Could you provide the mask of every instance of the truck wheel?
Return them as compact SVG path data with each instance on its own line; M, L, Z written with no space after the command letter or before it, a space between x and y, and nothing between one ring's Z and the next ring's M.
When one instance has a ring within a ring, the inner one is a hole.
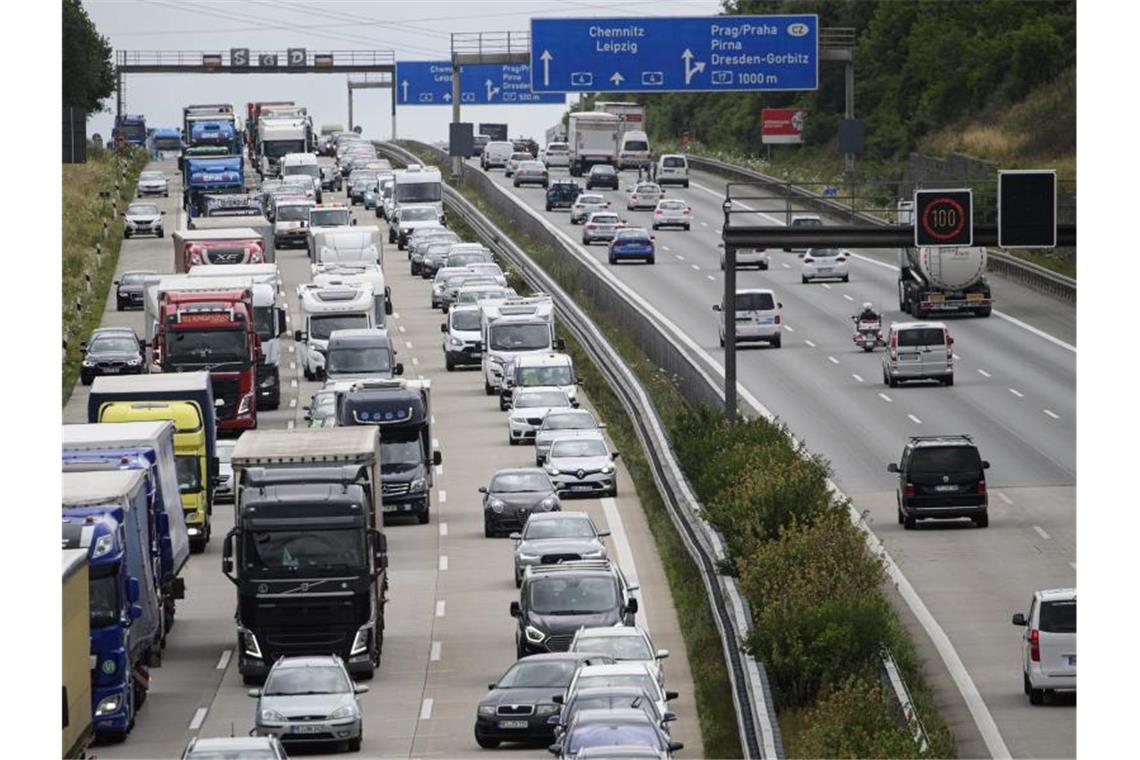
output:
M782 336L776 336L771 342L772 347L777 349L781 347L782 340Z
M489 383L488 384L485 379L485 395L494 395L495 390Z

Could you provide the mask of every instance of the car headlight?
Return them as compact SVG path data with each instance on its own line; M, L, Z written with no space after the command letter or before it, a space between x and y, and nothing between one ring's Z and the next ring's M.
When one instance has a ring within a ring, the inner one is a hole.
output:
M85 359L81 362L84 367L90 367L95 366L95 362Z
M449 346L456 348L461 348L464 346L464 342L457 338L453 337L449 337L448 342Z
M547 467L546 470L549 475L556 476L561 474L561 471L559 469L552 467Z
M535 715L539 717L543 717L548 716L560 711L561 707L560 705L552 704L541 704L536 706Z
M99 702L94 712L94 717L98 718L115 712L119 709L122 703L122 696L117 694L106 697Z
M262 721L271 722L283 722L287 720L283 714L275 710L269 709L261 710L260 716Z
M520 553L516 556L518 560L524 562L537 562L539 559L539 555L533 554Z
M505 506L504 502L499 499L491 499L488 504L492 511L496 513L501 513Z
M496 715L496 709L497 709L495 705L482 705L482 704L478 706L478 715L492 717Z
M352 705L346 705L335 710L328 715L328 718L333 720L337 719L354 718L357 716L358 712L356 707Z
M130 359L126 362L128 366L138 366L141 362L141 358L133 358L135 359Z
M369 643L372 625L368 624L359 628L354 638L352 646L350 650L350 656L354 656L362 653L366 651Z
M413 493L417 493L421 492L425 490L426 482L425 478L417 478L412 481L410 485L409 491Z
M528 641L532 643L541 643L546 637L545 633L532 626L527 625L525 629L525 635Z
M601 468L600 472L603 474L610 474L614 472L614 466L607 464Z
M548 497L540 503L541 510L548 511L552 509L557 503L556 499L552 497Z

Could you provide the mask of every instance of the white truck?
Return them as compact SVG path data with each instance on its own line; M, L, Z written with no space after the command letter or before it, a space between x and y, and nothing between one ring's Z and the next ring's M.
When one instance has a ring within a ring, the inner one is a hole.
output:
M646 110L644 105L638 103L622 101L595 101L594 106L595 111L604 112L618 116L621 121L621 132L636 131L646 131Z
M370 285L362 284L353 286L339 285L320 285L309 283L298 287L302 328L294 330L294 340L303 346L300 352L305 379L318 380L324 375L329 335L335 330L379 328L375 318L375 296Z
M607 164L616 165L620 146L621 119L616 115L598 111L572 113L569 115L568 138L570 156L569 167L571 176L583 176L594 164Z
M284 156L288 154L305 152L307 148L309 129L305 119L267 117L263 115L258 122L258 144L259 148L258 163L259 173L264 177L275 177L281 175L281 163Z
M320 229L313 234L313 260L314 274L317 266L325 264L373 264L382 267L381 253L382 247L379 229L373 225L359 227L341 227Z
M393 195L394 205L398 211L399 206L431 204L435 206L440 217L444 217L442 179L440 169L414 164L402 170L395 170Z
M253 299L254 327L261 340L262 358L257 370L257 410L272 410L280 407L281 336L286 332L285 309L279 300L278 270L275 264L254 265L205 265L192 268L189 274L190 279L210 278L210 283L215 285L224 279L248 277L251 281Z
M506 365L513 359L523 354L535 352L546 352L563 349L563 341L554 336L554 313L552 299L548 295L541 294L534 296L478 301L481 314L482 368L486 395L493 395L500 390Z
M372 288L375 302L375 318L377 325L382 327L386 325L386 316L393 312L390 287L386 286L383 270L377 265L371 264L323 264L315 266L312 282L319 285L344 285L353 286L365 284Z

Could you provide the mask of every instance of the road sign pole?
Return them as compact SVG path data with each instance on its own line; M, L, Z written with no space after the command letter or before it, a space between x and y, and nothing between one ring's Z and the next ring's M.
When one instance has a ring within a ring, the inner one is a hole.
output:
M736 423L737 397L736 388L737 378L735 317L736 313L735 294L736 284L736 248L722 242L724 248L725 272L721 314L724 326L725 374L725 417L731 425ZM724 214L724 228L728 228L730 221L731 200L726 198L722 207Z
M396 78L394 74L391 80L391 85L390 89L391 101L392 135L392 139L393 141L397 139L397 124L396 120L397 112L397 99Z
M845 115L847 119L855 120L855 89L854 64L852 60L845 65ZM855 156L851 153L845 154L845 167L848 173L854 171Z
M452 67L452 87L451 91L452 105L452 123L458 124L460 122L461 68L458 64L453 62ZM451 160L452 166L452 176L454 181L458 182L461 174L461 157L457 156L452 156Z
M348 89L348 127L349 131L352 131L354 126L353 101L353 89L350 82L348 82L347 91Z

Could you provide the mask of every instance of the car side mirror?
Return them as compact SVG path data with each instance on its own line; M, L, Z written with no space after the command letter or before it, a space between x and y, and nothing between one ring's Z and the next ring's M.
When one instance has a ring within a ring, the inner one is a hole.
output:
M783 304L778 301L776 301L776 307L777 309L781 309L784 308L784 304Z
M596 532L597 537L602 538L609 537L612 531L606 530Z
M655 655L655 659L664 659L668 658L669 654L669 649L657 649Z
M489 489L485 486L481 486L477 489L479 493L487 494Z
M611 459L616 461L620 456L620 452L615 451L611 453Z
M87 349L88 345L86 341L82 341L84 342L81 342L79 347L81 351L85 352Z
M683 750L684 746L683 742L677 741L670 741L668 744L668 748L670 752L677 752Z
M1027 621L1023 613L1017 613L1012 616L1012 624L1016 626L1027 626Z
M556 743L548 746L548 752L554 755L560 755L562 751L562 747L561 743Z
M947 345L951 347L954 343L954 338L948 335L947 340Z
M509 539L515 541L521 541L521 532L514 532L509 535Z
M511 616L517 618L521 616L521 610L520 605L518 601L511 601L509 610Z
M167 214L167 211L163 210L160 212L162 216Z
M717 312L721 312L723 307L719 304L715 304L713 305L712 306L712 310Z
M257 688L247 690L247 696L253 698L258 698L261 696L262 690Z
M552 703L557 704L564 704L564 695L560 693L558 694L552 695L551 699Z
M678 719L675 713L666 711L662 716L662 724L666 723L674 722Z
M495 682L490 682L492 683L488 683L488 690L493 690L495 689L497 685Z
M404 373L404 365L401 363L396 363L394 370L394 376L402 376Z
M626 606L626 610L631 614L637 613L638 609L638 600L635 598L631 598L628 602Z
M987 460L983 460L982 463L982 468L984 469L988 469L990 468L990 464Z
M446 334L448 331L447 324L443 322L440 326L440 332Z
M679 692L674 690L669 690L665 691L665 701L670 701L679 697Z
M442 464L442 453L438 450L433 451L433 465L438 466Z
M893 473L899 473L899 468L897 463L892 462L887 465L887 471Z

